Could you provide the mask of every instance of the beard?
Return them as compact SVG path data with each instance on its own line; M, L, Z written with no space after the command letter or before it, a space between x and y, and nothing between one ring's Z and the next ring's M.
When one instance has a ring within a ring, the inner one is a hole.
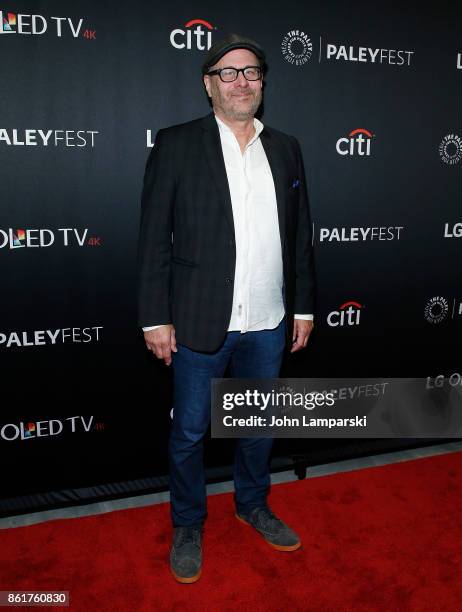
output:
M224 96L217 90L215 99L212 99L213 105L218 107L223 113L227 117L232 120L246 120L254 117L262 101L262 94L261 90L250 90L246 93L247 95L241 97L243 92L238 92L234 94L228 94L228 96Z

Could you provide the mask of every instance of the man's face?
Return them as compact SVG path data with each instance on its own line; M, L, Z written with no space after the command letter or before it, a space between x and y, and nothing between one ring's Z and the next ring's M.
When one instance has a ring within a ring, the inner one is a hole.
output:
M253 118L262 100L262 79L255 81L247 81L241 71L234 82L222 82L219 75L208 76L204 74L204 83L208 94L211 98L214 110L219 112L230 120L242 120ZM224 55L210 70L214 70L227 67L242 68L249 66L259 66L259 61L254 53L246 49L235 49Z

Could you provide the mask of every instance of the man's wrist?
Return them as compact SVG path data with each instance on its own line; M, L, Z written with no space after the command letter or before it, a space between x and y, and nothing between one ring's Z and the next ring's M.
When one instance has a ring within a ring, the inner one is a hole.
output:
M295 314L294 317L294 319L307 320L313 321L314 319L314 315L312 314Z
M158 325L152 326L142 327L143 332L145 332L153 330L164 326L169 324L160 324L162 325Z

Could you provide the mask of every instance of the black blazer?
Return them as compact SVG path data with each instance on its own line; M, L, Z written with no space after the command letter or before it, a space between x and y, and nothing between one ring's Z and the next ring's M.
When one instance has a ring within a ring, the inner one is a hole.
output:
M218 127L214 114L210 113L206 117L160 130L147 162L143 188L138 260L138 322L141 327L170 323L175 326L177 341L196 351L213 352L218 349L225 337L231 316L236 253L232 206ZM312 248L312 233L303 160L298 141L293 137L265 126L260 136L272 173L275 186L283 258L284 296L287 318L287 335L288 347L292 345L293 314L313 313L314 283Z

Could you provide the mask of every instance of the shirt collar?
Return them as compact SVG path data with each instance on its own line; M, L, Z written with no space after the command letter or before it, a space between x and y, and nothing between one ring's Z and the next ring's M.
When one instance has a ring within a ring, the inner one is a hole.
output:
M259 136L264 127L263 123L254 117L254 122L255 134L249 142L248 144L253 143ZM233 133L230 127L227 125L214 113L214 116L219 127L220 131L224 132Z

